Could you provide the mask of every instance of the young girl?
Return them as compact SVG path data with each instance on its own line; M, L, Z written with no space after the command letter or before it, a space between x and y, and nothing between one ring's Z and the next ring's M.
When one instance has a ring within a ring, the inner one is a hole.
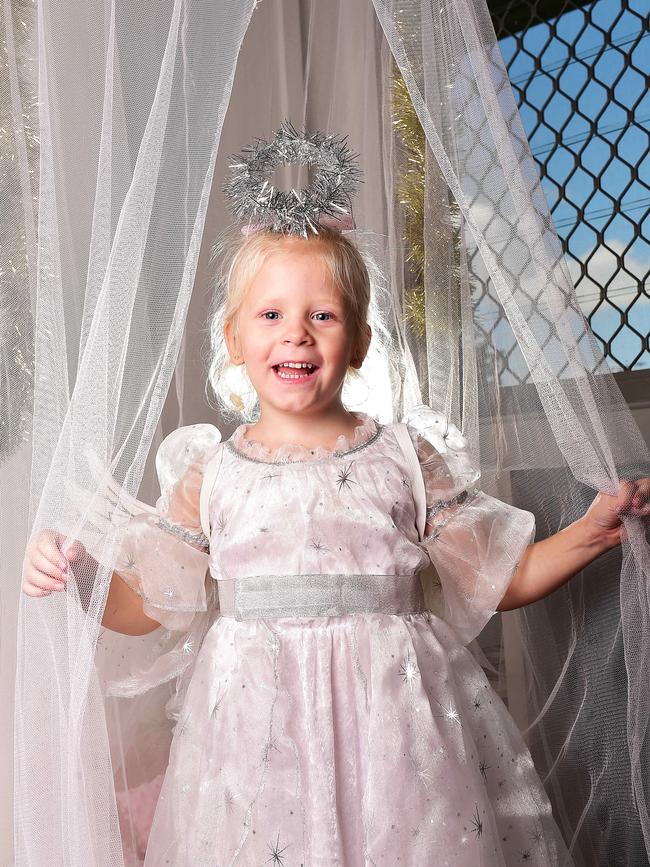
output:
M256 423L240 425L225 443L211 424L181 428L167 437L156 456L162 494L155 510L134 512L122 532L119 566L113 576L102 623L110 629L134 635L163 626L180 633L177 651L157 660L151 671L123 682L121 695L179 677L176 726L167 770L151 828L145 865L223 865L470 867L481 865L556 865L572 863L520 732L467 646L496 611L519 607L545 596L621 540L621 513L646 516L649 480L623 483L617 497L599 493L583 517L552 537L534 544L535 516L482 493L462 434L433 409L418 406L399 424L380 424L367 414L348 412L340 398L347 373L361 366L370 342L368 273L358 250L338 230L321 227L306 238L260 230L243 239L230 269L223 330L231 364L244 365L260 402ZM37 596L65 587L67 562L83 555L78 545L63 559L60 538L41 533L28 548L23 590ZM437 612L425 608L419 574L432 563L440 580Z

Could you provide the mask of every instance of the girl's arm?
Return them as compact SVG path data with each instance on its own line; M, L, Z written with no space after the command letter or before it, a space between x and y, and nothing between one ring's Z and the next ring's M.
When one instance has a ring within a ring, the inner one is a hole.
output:
M146 615L143 611L143 599L123 581L118 573L113 572L108 595L102 619L102 625L112 631L128 635L136 636L148 634L159 627L160 623Z
M636 482L622 481L617 496L598 493L585 515L547 539L529 545L520 562L510 585L497 610L511 610L543 598L566 582L599 556L620 544L623 528L621 515L626 514L647 520L650 515L650 477Z
M87 586L97 573L97 562L86 550L82 543L77 540L71 542L62 534L48 529L37 532L27 543L23 566L22 589L29 596L42 597L57 591L64 591L69 580L68 564L72 563L87 579L78 587L82 605L87 611L88 599ZM117 573L113 572L101 625L113 631L131 635L144 635L156 629L160 624L146 615L143 610L143 600Z
M148 634L160 626L160 623L146 615L143 610L143 599L126 582L118 572L113 571L101 624L112 631L132 636ZM95 575L98 567L97 561L89 554L80 542L76 541L70 546L66 554L67 559L84 575Z

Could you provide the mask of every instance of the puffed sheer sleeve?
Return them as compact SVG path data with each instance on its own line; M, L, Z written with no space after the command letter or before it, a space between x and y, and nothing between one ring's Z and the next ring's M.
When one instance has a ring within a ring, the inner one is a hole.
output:
M196 613L206 611L206 578L209 542L201 527L199 500L204 468L214 454L221 437L219 430L211 424L200 424L177 429L165 438L156 455L156 468L161 490L155 509L133 515L119 531L119 541L114 570L142 599L144 613L169 630L180 631L188 629Z
M531 512L517 508L482 492L478 486L480 473L469 452L467 442L459 430L441 414L423 405L404 418L417 454L426 493L426 519L425 534L421 541L428 554L440 581L442 609L440 614L455 630L464 644L471 642L489 621L506 592L528 545L535 540L535 517Z
M212 620L219 615L216 585L208 570L209 542L201 526L200 495L205 470L216 455L222 437L217 427L207 424L198 424L177 429L165 438L156 455L156 467L161 493L154 507L131 497L92 456L88 457L98 475L98 493L84 510L89 517L79 538L93 559L111 568L114 580L123 580L143 599L143 612L164 627L144 636L127 637L112 632L105 645L127 640L129 644L123 655L113 655L102 672L106 695L135 696L180 676L190 665ZM79 502L83 504L83 492L78 492Z

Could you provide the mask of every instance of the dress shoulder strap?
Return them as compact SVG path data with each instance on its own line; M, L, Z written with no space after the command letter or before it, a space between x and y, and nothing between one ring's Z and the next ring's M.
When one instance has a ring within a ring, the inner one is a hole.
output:
M416 511L416 525L420 542L424 538L426 521L426 490L418 456L406 424L396 422L393 426L397 440L404 455Z
M220 443L214 456L205 466L203 478L200 491L200 521L203 532L209 541L211 534L209 511L209 502L219 471L222 462L223 450L223 443Z

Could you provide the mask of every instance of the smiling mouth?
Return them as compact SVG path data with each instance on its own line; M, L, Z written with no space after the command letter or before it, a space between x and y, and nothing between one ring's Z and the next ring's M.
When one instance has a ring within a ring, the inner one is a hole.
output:
M274 365L273 370L277 378L283 382L291 384L306 382L312 380L315 376L320 368L314 365L310 368L299 368L285 367L281 365Z

